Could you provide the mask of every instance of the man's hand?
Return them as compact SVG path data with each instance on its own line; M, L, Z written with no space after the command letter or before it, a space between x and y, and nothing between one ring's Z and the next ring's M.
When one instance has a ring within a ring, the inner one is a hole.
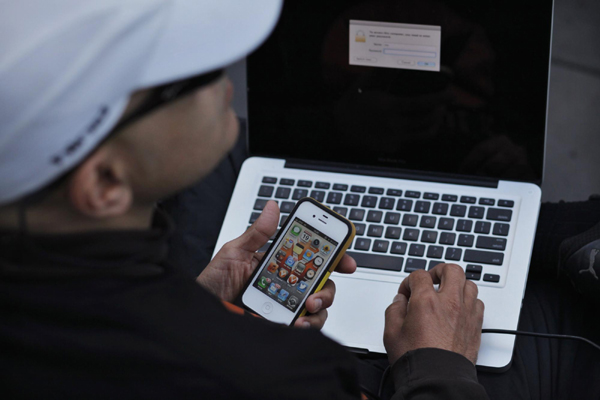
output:
M256 253L269 239L276 232L279 221L279 210L277 204L273 201L269 201L257 221L243 234L238 238L226 244L222 248L197 279L198 283L223 300L231 302L240 295L241 291L263 257L264 253ZM295 326L322 328L327 318L327 309L333 302L335 294L335 286L332 280L328 280L321 291L308 297L306 303L306 308L310 314L300 318L296 321ZM356 263L352 258L346 255L342 259L337 267L335 272L352 273L356 270Z
M421 348L440 348L461 354L475 364L480 345L484 308L483 302L477 298L478 288L473 282L465 279L465 274L460 266L453 264L440 264L429 271L419 270L412 273L402 282L392 304L386 310L385 318L384 343L388 353L389 360L392 365L406 352ZM439 284L438 292L434 290L433 284Z

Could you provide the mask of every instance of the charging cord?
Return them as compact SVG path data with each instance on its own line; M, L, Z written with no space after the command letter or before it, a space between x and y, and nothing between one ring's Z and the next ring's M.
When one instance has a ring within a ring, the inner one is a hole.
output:
M555 339L561 339L578 340L586 343L600 350L600 345L597 344L585 338L578 336L567 335L553 334L540 333L523 331L512 330L494 329L482 329L482 334L488 333L503 334L537 337Z

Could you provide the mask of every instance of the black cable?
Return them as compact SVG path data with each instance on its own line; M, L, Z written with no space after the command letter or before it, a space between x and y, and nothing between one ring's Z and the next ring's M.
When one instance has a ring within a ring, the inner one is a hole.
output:
M597 344L585 338L577 336L567 335L551 334L531 332L510 330L496 329L482 329L482 334L486 333L507 334L525 336L538 337L554 339L562 339L577 340L582 341L600 350L600 345Z

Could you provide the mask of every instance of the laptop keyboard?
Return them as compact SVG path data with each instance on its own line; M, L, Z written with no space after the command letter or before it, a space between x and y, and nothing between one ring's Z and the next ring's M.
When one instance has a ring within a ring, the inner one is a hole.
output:
M299 199L309 196L324 204L352 221L356 228L356 236L347 253L355 259L359 267L408 273L420 269L429 269L441 262L459 263L465 270L468 279L492 284L500 282L508 235L511 229L514 200L469 196L378 187L371 187L332 182L301 180L264 176L249 221L250 225L257 219L268 200L277 200L281 212L280 229ZM260 250L266 251L271 241Z

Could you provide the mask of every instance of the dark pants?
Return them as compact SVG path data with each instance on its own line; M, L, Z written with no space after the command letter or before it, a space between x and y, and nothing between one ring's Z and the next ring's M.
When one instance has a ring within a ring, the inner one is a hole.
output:
M563 240L585 231L600 221L600 200L574 203L542 204L528 283L519 325L520 330L583 336L600 344L600 312L587 299L576 292L568 280L558 272L558 247ZM491 399L600 399L600 352L585 344L573 341L518 337L511 368L505 373L479 372L479 380L486 389ZM192 275L197 276L210 260L241 164L247 155L245 141L243 134L231 153L212 174L196 185L161 203L161 207L175 219L176 230L171 240L170 259L173 264L186 268ZM366 370L360 374L372 380L387 366L386 358L376 360L370 359L359 364ZM390 393L392 388L387 387L384 393Z

